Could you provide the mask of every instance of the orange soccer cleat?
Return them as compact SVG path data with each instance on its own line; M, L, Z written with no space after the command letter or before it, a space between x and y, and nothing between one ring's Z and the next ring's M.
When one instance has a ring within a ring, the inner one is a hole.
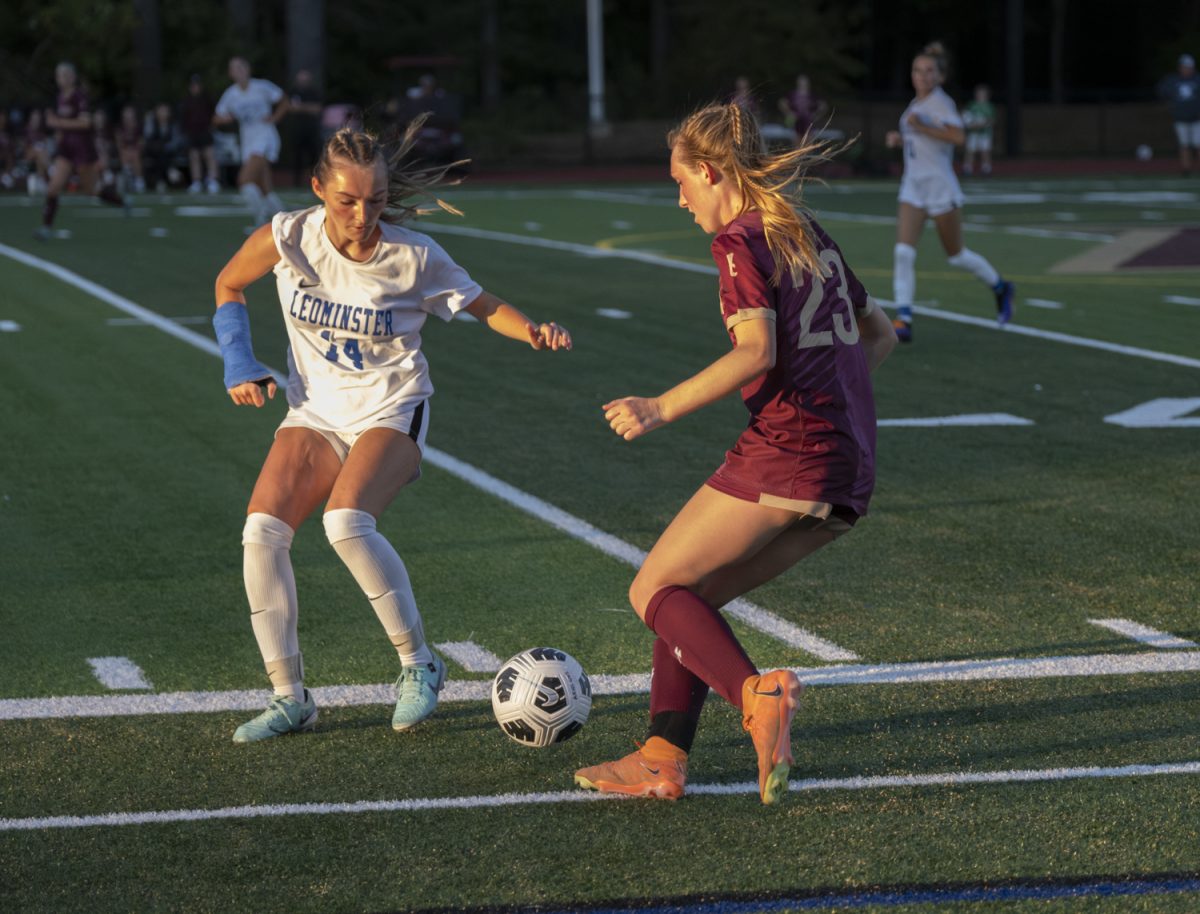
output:
M764 804L774 804L788 788L788 776L793 760L790 744L790 726L798 707L803 687L796 675L789 670L774 670L761 675L748 677L742 687L743 709L743 728L750 733L758 758L758 780L760 796Z
M673 800L683 797L687 773L687 753L660 737L652 736L637 750L618 760L578 770L575 774L575 781L578 786L603 792L642 797L654 797Z

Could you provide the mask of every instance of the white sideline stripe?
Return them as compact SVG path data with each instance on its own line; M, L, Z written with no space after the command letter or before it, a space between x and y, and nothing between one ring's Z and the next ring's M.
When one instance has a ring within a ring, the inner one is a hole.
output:
M182 205L175 208L174 214L183 217L232 217L236 216L245 217L251 215L248 207L244 205L207 206L197 205Z
M498 656L470 640L457 642L441 642L434 645L438 650L468 671L486 673L498 671L503 662Z
M127 317L129 318L110 318L106 320L106 325L111 326L146 326L147 324L142 318ZM169 319L178 324L193 325L203 325L208 324L211 320L211 316L182 316Z
M1105 422L1128 428L1167 428L1200 427L1200 418L1188 415L1200 409L1200 398L1158 398L1120 412L1103 417Z
M622 309L610 308L600 308L595 310L598 316L606 317L612 319L628 319L633 316L631 312Z
M1027 305L1034 307L1051 310L1060 310L1064 308L1064 303L1056 301L1038 298L1028 298L1023 301Z
M342 802L247 805L209 809L193 809L19 818L0 818L0 831L14 831L121 826L311 815L411 812L602 801L629 802L629 798L578 789L569 791ZM1075 767L952 772L792 780L788 790L800 792L849 791L967 785L1021 784L1086 779L1103 779L1200 774L1200 761L1103 767ZM688 784L689 795L757 795L758 787L754 781L728 784Z
M434 465L610 556L639 569L647 554L630 544L602 531L586 522L477 468L432 447L427 447L425 457ZM810 632L746 600L740 598L725 605L725 611L749 626L820 659L829 661L858 659L858 655Z
M91 667L95 676L100 683L111 689L128 689L151 690L152 686L140 668L130 658L118 656L88 658L87 662Z
M877 427L960 427L999 426L1031 426L1036 424L1031 420L1004 413L987 413L985 414L968 414L938 417L887 419L877 420Z
M1173 354L1009 323L1000 328L994 319L976 317L938 309L913 305L913 313L992 330L997 330L1080 347L1093 349L1192 368L1200 368L1200 360ZM595 246L465 227L430 223L424 226L427 231L445 233L564 251L595 258L606 257L624 259L691 272L717 276L717 267L704 264L697 264L635 250L599 248Z
M1162 649L1194 649L1200 647L1196 642L1174 636L1130 620L1119 619L1088 619L1091 624L1104 628L1150 646Z
M432 464L610 555L639 568L645 557L644 552L566 512L433 447L427 447L424 457ZM62 267L0 243L0 253L51 275L92 295L126 313L143 320L174 337L214 356L220 357L220 349L216 341L186 328ZM730 613L752 627L791 646L824 660L853 660L859 656L740 598L726 606ZM286 378L277 371L272 371L279 385L286 385ZM600 248L588 248L605 254Z
M960 682L1192 672L1200 671L1200 651L1157 652L951 661L929 661L886 664L848 664L792 669L808 686L850 686L950 682ZM0 699L0 720L128 716L261 710L270 694L261 688L244 690L176 692L147 695L128 694L67 696L44 698ZM392 704L395 700L393 683L309 687L319 707L345 707ZM649 692L650 674L597 675L590 677L594 696L623 695ZM489 701L491 680L449 680L440 694L441 703Z
M1200 298L1176 295L1165 295L1162 300L1167 303L1195 306L1200 306Z
M1009 323L1000 328L994 319L982 318L914 305L914 313L960 323L1067 344L1192 368L1200 368L1200 359L1193 358L1136 347Z

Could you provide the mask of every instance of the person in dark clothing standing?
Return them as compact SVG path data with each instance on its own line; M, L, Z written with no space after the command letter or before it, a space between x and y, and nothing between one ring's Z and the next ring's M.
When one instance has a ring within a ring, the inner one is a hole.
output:
M1191 174L1192 150L1200 151L1200 78L1197 74L1194 58L1189 54L1184 54L1179 57L1177 74L1165 77L1158 86L1160 96L1169 101L1179 147L1180 170L1186 178Z
M191 183L188 188L188 193L199 193L206 190L210 193L220 192L212 131L212 123L215 105L205 89L202 77L198 74L193 74L189 81L188 91L180 106L180 126L188 153Z
M305 69L296 71L290 91L289 124L289 143L294 185L301 186L318 157L322 146L320 118L323 109L321 93L314 84L311 72Z

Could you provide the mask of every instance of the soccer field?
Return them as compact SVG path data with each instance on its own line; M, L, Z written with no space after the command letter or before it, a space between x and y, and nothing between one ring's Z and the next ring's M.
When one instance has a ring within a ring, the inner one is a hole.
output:
M293 549L306 673L322 714L315 733L238 746L229 737L269 697L242 590L240 533L247 497L285 405L235 409L224 392L210 322L214 276L244 238L247 221L232 198L143 196L128 215L70 199L58 219L70 237L34 242L35 201L0 196L0 747L0 911L345 911L502 910L1184 912L1200 910L1200 524L1197 500L1200 386L1200 268L1122 266L1196 218L1195 185L1166 178L967 182L967 243L1018 285L1014 325L997 329L989 290L947 264L932 230L918 248L916 337L874 375L879 418L877 494L855 531L730 608L732 625L760 667L791 666L809 686L795 725L792 791L777 808L759 804L753 751L735 713L715 698L705 711L681 802L604 799L573 788L575 768L624 755L645 732L652 637L625 602L635 565L744 426L745 408L733 397L629 444L609 432L599 405L618 396L657 394L726 351L707 239L678 209L666 175L659 185L510 187L469 182L447 194L466 214L421 223L482 285L536 317L569 326L576 346L568 355L536 354L469 321L427 322L423 340L435 385L425 471L379 522L406 562L429 635L449 662L451 675L435 718L408 734L389 728L396 653L315 519L299 530ZM576 738L542 751L517 746L496 727L487 697L496 660L544 643L580 659L596 689L590 722ZM840 182L813 188L808 201L870 292L890 299L896 185L892 183ZM249 290L257 356L281 370L286 339L270 279Z

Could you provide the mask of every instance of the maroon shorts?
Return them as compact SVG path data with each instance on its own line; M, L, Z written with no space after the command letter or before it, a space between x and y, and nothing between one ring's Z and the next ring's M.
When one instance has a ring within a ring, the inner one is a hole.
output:
M94 140L90 134L63 130L57 145L55 153L55 158L66 158L75 168L90 165L98 161L98 157Z
M837 448L810 441L806 447L802 436L768 428L756 421L744 431L733 448L727 452L725 461L706 482L710 487L739 499L787 509L819 519L835 517L851 525L865 512L869 489L863 494L862 475L858 460L849 458Z

